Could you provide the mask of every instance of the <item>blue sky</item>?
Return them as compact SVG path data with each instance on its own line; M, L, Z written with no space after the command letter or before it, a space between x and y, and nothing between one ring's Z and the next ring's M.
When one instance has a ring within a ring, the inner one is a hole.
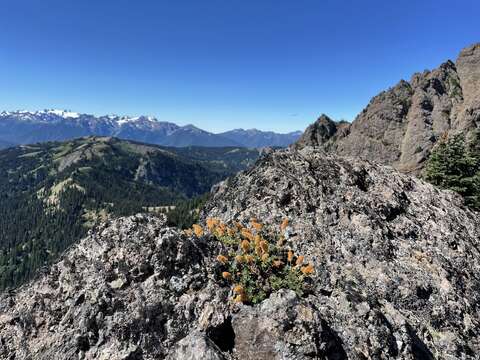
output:
M350 120L366 106L371 97L403 78L408 80L414 72L437 66L446 59L455 59L461 47L480 41L480 2L476 0L402 0L395 1L285 0L0 0L0 110L59 108L96 114L155 115L161 120L183 124L192 123L207 130L218 131L239 127L281 131L303 129L321 113Z

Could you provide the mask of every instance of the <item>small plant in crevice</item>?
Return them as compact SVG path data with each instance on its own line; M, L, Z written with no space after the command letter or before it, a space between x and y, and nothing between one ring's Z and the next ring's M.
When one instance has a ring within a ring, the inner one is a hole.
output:
M314 266L306 262L303 256L295 254L288 246L284 233L288 225L288 219L285 219L277 229L270 228L262 224L255 219L251 219L247 227L239 223L234 223L230 226L216 219L207 219L206 228L195 225L190 234L194 233L198 236L209 234L222 243L223 251L215 258L219 265L218 281L230 285L233 296L232 300L239 303L256 304L264 300L273 292L280 289L289 289L294 291L302 297L308 288L309 280L314 272Z

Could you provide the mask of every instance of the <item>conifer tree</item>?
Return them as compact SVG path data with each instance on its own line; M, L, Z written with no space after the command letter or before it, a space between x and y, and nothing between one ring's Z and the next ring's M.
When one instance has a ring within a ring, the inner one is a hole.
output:
M426 165L424 173L424 178L431 183L445 189L449 189L455 191L464 197L466 205L480 211L480 132L476 132L471 141L467 144L463 135L459 134L450 139L447 139L439 143L433 151Z

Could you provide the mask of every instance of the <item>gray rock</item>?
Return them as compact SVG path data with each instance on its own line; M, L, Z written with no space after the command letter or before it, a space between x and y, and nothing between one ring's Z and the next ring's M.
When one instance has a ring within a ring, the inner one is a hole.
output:
M325 358L326 356L342 358L345 354L341 347L335 347L336 344L330 330L321 321L321 316L317 309L307 301L299 299L292 290L280 290L265 301L258 307L242 306L239 312L234 315L232 324L235 335L235 356L239 359L256 359L260 360L281 359L298 359Z
M190 334L178 342L167 358L167 360L224 360L225 358L220 350L210 339L200 332L195 331Z
M203 216L244 222L253 217L270 224L280 224L285 217L290 218L291 234L288 245L314 262L316 271L314 292L307 300L328 328L336 348L343 349L349 358L454 359L475 359L480 351L480 318L478 310L480 299L480 216L462 206L461 199L452 192L439 190L423 181L400 173L392 168L348 158L339 158L311 148L306 148L300 151L278 151L263 158L256 167L237 176L219 187ZM267 316L273 323L285 315L280 312L276 315ZM268 338L275 342L276 337L270 333ZM238 323L234 315L232 324ZM255 334L255 327L249 331Z
M298 141L292 145L295 148L302 148L308 146L318 147L323 145L330 141L331 142L338 137L345 136L341 133L342 128L349 129L349 124L345 122L341 123L337 123L324 114L322 114L317 121L308 127Z
M207 245L202 239L187 238L179 231L165 227L165 219L152 216L138 215L113 221L100 227L66 253L62 260L53 266L46 275L10 294L3 294L0 298L0 359L153 359L165 357L171 345L187 334L193 325L185 312L178 307L179 299L188 289L189 282L198 281L203 288L206 283L206 270L202 264ZM180 289L170 289L169 283L173 276L182 279L185 286Z

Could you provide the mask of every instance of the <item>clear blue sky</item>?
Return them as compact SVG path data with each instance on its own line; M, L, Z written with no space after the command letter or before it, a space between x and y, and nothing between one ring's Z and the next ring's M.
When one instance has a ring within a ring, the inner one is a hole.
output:
M162 120L183 124L192 123L207 130L216 131L239 127L281 131L303 129L321 113L350 120L365 106L373 95L394 84L401 78L409 79L412 73L437 66L446 59L455 59L461 47L480 41L480 0L400 0L396 1L374 0L342 1L338 0L32 0L0 0L0 110L58 108L97 114L155 115Z

